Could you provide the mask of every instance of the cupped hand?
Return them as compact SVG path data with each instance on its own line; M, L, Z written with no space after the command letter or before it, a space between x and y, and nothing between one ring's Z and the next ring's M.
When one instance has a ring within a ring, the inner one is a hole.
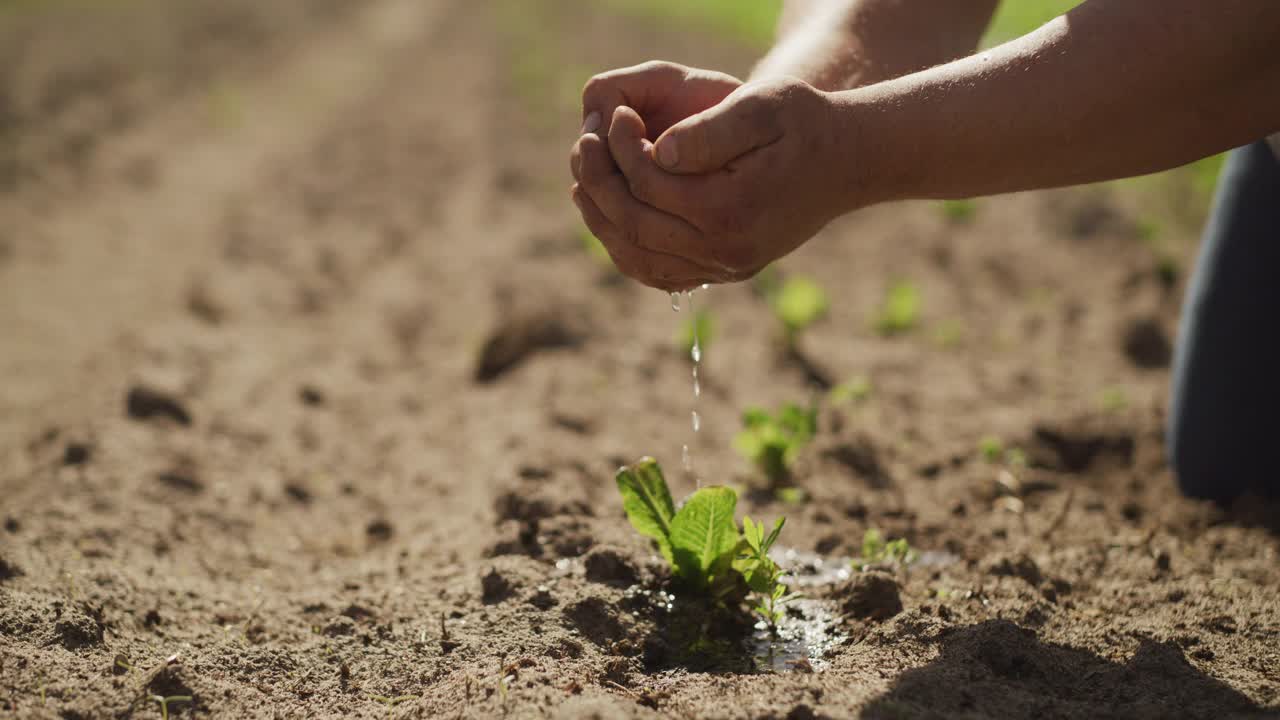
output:
M837 158L846 155L841 145L849 139L834 130L831 97L800 81L785 79L744 85L711 108L674 124L653 143L643 118L625 104L615 111L607 141L589 132L575 146L572 160L578 182L570 191L589 228L597 235L623 272L644 284L670 291L684 290L702 283L736 282L753 276L771 262L795 249L850 206L850 188Z
M596 75L587 82L583 91L583 133L596 133L606 137L616 108L620 106L631 107L643 118L651 140L681 120L714 106L743 84L733 76L714 71L692 68L668 62L653 61Z

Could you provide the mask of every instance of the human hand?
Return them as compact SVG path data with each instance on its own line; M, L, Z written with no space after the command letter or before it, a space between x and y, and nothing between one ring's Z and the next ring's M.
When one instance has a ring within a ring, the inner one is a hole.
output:
M589 80L583 90L583 133L596 133L606 137L615 111L618 106L629 106L643 117L651 141L677 122L716 105L742 84L737 78L720 72L693 68L663 61L653 61L596 75Z
M602 242L622 272L647 285L669 291L685 290L703 283L735 282L747 279L809 239L830 220L857 204L841 161L848 138L835 129L831 97L798 80L784 79L743 85L715 107L676 123L652 143L643 118L626 105L616 109L607 141L592 132L582 136L575 147L572 161L578 182L570 191L588 226Z

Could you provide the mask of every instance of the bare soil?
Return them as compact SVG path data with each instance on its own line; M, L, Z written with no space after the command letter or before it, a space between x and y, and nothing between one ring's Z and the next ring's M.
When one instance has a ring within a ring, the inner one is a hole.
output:
M572 2L135 2L96 10L15 6L0 20L0 606L0 714L25 718L158 718L166 696L171 717L688 718L1280 718L1279 511L1251 498L1226 509L1178 497L1161 446L1168 359L1184 279L1152 252L1127 192L1110 185L982 200L972 221L948 220L933 203L878 207L841 220L781 266L823 282L834 300L831 315L802 338L802 363L778 350L775 320L749 286L716 288L697 297L717 318L703 368L702 433L690 433L690 365L674 340L680 324L666 297L622 280L583 252L566 192L577 74L657 57L745 72L753 54L722 40L644 25ZM687 441L703 479L742 487L739 513L788 519L781 556L806 596L786 620L787 642L763 642L747 617L708 611L675 589L652 548L627 525L611 476L618 465L649 453L664 461L678 496L694 488L678 467ZM809 401L819 382L869 377L870 397L841 407L824 401L819 436L794 473L804 501L782 503L730 449L744 407ZM925 299L919 328L890 338L871 327L888 286L910 279ZM855 572L848 567L868 527L909 540L922 556L914 565ZM1167 228L1171 256L1185 272L1195 245L1192 225ZM1022 450L1026 462L986 461L976 448L986 435Z

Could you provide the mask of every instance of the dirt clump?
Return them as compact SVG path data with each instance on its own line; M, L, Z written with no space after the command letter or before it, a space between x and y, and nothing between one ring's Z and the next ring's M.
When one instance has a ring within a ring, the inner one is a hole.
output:
M903 611L899 582L890 574L882 571L869 571L856 574L835 589L834 595L840 604L841 609L847 616L858 619L882 621L894 616Z
M192 424L192 416L181 401L171 394L158 389L143 385L139 385L130 389L126 397L126 411L128 416L136 420L144 421L156 419L168 419L184 427Z

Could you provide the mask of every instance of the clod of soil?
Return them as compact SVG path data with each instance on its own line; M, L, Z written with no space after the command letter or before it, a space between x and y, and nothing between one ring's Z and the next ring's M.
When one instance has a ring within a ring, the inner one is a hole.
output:
M130 388L126 400L126 410L129 417L138 420L149 420L166 418L184 426L192 425L192 417L183 404L171 395L156 389L141 385Z
M65 447L63 455L63 464L67 466L77 466L86 464L91 459L92 453L92 447L84 443L71 442Z
M377 519L370 522L366 528L366 534L371 542L379 543L389 541L394 533L394 529L392 525L384 519Z
M483 577L481 581L482 591L482 601L486 604L493 604L501 602L512 595L514 588L512 583L496 568L491 568Z
M854 618L881 621L897 615L903 610L899 584L890 573L879 571L870 571L857 574L837 587L834 594L839 600L841 608L845 614Z
M65 612L61 618L54 623L54 640L68 650L73 650L100 645L103 641L103 627L99 621L78 609L72 609Z
M585 328L574 324L562 314L549 311L538 311L524 314L518 313L503 320L489 334L480 354L475 371L475 379L482 383L491 382L512 369L529 356L542 350L575 347L582 343L586 335Z
M860 436L853 442L841 444L823 451L823 456L836 462L848 469L856 477L864 481L873 489L885 489L893 485L893 481L888 471L880 460L876 447L868 437Z
M573 627L594 643L603 646L622 637L624 633L624 629L618 618L616 609L601 597L589 597L565 608L564 615Z
M188 672L180 662L170 661L149 673L145 688L150 695L162 697L183 696L192 697L194 702L197 694L193 689L188 677ZM190 707L190 704L182 707Z
M987 564L986 570L990 575L1013 577L1019 577L1031 585L1037 587L1043 582L1043 576L1037 564L1028 556L1024 554L1015 556L999 556Z
M0 583L23 574L21 569L3 556L0 556Z
M1140 318L1130 323L1124 333L1123 346L1125 354L1135 366L1144 369L1155 369L1168 367L1172 354L1172 345L1160 323L1152 318Z
M587 579L596 582L624 585L632 585L637 581L638 575L636 569L629 559L617 549L608 547L598 547L588 552L583 560Z
M1034 428L1032 442L1028 450L1032 465L1064 472L1075 473L1117 467L1123 468L1133 465L1135 442L1132 433L1091 427L1089 423L1081 421L1057 425L1040 424Z

